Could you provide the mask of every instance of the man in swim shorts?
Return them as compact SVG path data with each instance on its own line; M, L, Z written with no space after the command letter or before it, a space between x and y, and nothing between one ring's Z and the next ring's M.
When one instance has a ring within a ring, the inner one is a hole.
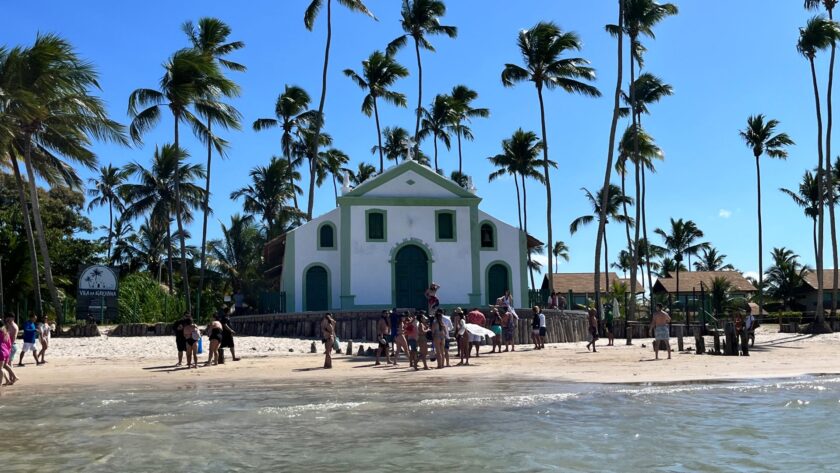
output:
M668 352L668 359L671 359L671 349L669 341L670 335L670 330L669 326L671 319L667 313L663 311L663 304L656 304L657 311L653 314L650 326L655 338L654 345L655 357L658 361L658 356L659 346L661 342L665 342Z
M479 357L480 344L484 341L484 335L475 335L471 333L468 333L469 340L469 344L467 348L467 364L469 364L470 353L472 348L470 347L475 347L476 357ZM480 326L480 327L484 328L486 324L486 319L482 312L475 308L473 308L467 315L466 319L468 323Z
M18 366L22 367L24 366L23 361L24 356L27 352L31 351L36 362L36 366L41 364L37 356L37 349L36 344L38 333L36 322L37 319L35 313L30 313L29 320L23 323L23 348L20 355Z

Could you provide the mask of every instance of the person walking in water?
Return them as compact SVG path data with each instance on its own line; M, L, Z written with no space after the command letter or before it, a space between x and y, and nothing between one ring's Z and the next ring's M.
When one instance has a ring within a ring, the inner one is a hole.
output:
M669 325L671 321L671 317L667 313L663 311L663 306L661 303L656 305L657 311L653 314L650 326L652 331L654 332L655 339L654 344L655 358L659 360L658 353L661 342L664 342L667 348L668 354L668 359L671 359L671 349L669 341L670 335Z
M322 320L321 326L323 341L325 348L325 356L324 369L331 369L332 365L331 354L334 346L335 338L335 321L332 316L332 314L327 312Z

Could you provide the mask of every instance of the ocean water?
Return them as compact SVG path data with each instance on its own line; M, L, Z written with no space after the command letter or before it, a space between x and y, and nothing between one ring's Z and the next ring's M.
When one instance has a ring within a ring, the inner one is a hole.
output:
M373 471L578 471L653 472L840 471L840 377L816 376L784 380L670 385L588 385L526 380L457 381L428 378L419 383L408 375L379 381L264 384L192 385L163 390L151 386L126 390L95 390L59 389L31 395L5 392L0 399L0 464L3 471L166 472L191 471L274 471L278 472Z

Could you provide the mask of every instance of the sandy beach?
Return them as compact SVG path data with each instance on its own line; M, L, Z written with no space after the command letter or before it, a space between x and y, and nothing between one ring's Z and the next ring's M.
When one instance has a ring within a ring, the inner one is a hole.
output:
M271 382L301 382L326 379L362 382L369 378L411 380L434 378L487 379L523 378L592 383L656 383L789 377L810 374L839 373L840 334L813 336L776 333L775 328L761 327L750 357L699 356L690 351L674 354L672 360L655 361L649 339L635 340L633 346L626 346L623 340L616 340L616 347L607 347L603 338L597 354L588 352L584 342L548 345L546 350L535 351L526 345L518 346L515 353L489 354L490 347L482 347L483 356L472 359L471 366L415 372L403 360L399 367L374 366L372 358L341 355L334 355L334 370L322 370L323 354L309 354L311 340L258 337L237 337L237 354L243 360L222 365L189 370L173 366L177 355L171 337L101 338L54 339L48 353L46 365L36 366L28 356L24 368L15 368L22 381L16 386L2 389L4 393L29 392L27 388L46 388L173 385L202 383ZM199 362L207 360L204 354ZM667 358L661 351L660 358Z

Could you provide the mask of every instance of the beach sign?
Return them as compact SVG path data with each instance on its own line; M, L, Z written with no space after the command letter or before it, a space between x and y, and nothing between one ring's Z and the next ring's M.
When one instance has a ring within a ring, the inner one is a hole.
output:
M118 294L119 268L100 265L90 265L80 269L77 290L77 308L76 315L79 320L88 320L92 319L101 322L115 319L118 311Z

